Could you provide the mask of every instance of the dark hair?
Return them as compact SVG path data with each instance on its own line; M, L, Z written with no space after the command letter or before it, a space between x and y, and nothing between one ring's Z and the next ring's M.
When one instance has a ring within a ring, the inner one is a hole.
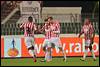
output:
M49 20L47 19L44 20L45 22Z
M53 17L49 17L46 19L51 19L52 21Z
M30 22L34 21L33 20L33 19L30 15L28 18L29 23Z

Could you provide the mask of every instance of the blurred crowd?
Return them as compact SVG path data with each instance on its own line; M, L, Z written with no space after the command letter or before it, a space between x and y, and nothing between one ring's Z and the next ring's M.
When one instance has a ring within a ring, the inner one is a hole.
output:
M11 8L19 7L19 5L21 1L1 1L1 6L6 5Z

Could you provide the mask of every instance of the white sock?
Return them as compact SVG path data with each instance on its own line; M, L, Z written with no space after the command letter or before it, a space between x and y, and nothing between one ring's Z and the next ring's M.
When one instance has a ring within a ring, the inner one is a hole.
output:
M48 59L51 60L52 60L52 54L51 50L49 51L48 52Z
M29 50L29 54L34 58L34 50Z
M96 58L93 50L91 50L91 55L92 53L93 58Z
M50 59L52 59L52 51L50 49Z
M45 60L51 60L52 58L51 51L46 51L45 56Z
M63 54L65 59L66 59L66 55L63 49L62 48L62 52Z
M83 57L85 59L87 55L88 51L88 49L85 49L85 51Z
M46 50L45 55L45 60L47 60L47 54L48 54Z

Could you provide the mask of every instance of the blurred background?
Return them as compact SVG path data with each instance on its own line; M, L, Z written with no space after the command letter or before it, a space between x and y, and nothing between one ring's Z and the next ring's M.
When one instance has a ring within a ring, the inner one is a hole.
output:
M28 19L26 18L30 15L31 15L35 18L35 22L38 26L39 25L43 26L44 22L44 19L48 16L53 16L55 20L56 19L60 21L61 29L61 34L75 34L79 33L83 24L84 20L86 17L90 18L91 21L95 29L96 34L99 34L99 1L34 1L36 2L30 1L25 1L28 3L27 5L23 3L25 2L21 1L1 1L1 35L23 35L23 31L21 31L19 27L21 23L26 22L24 21ZM40 6L38 7L32 8L34 7L30 5L33 3L37 3L35 4ZM26 13L31 13L32 10L33 12L32 14L28 14ZM26 5L26 6L25 8L23 5ZM29 10L29 12L27 11L24 10ZM27 7L27 6L28 5L30 6ZM23 20L24 18L25 20Z

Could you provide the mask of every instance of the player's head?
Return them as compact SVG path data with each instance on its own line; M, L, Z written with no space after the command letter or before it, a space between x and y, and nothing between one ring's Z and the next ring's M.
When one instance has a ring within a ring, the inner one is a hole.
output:
M47 22L48 20L49 19L45 19L44 22Z
M34 21L33 20L33 19L30 15L28 18L29 23L30 22Z
M53 18L54 17L49 17L47 18L48 22L52 22Z
M89 25L90 23L90 22L89 18L86 18L84 24L85 25Z

